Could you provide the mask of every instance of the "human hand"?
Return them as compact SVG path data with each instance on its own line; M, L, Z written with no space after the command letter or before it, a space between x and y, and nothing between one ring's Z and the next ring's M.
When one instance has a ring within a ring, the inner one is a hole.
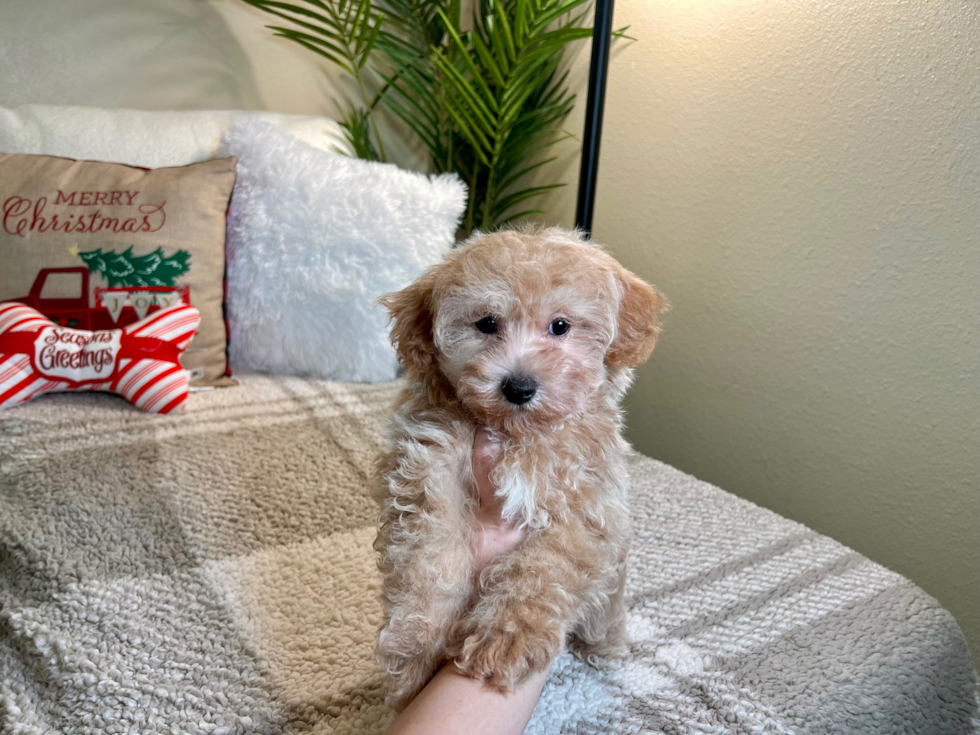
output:
M489 476L494 464L500 453L500 444L492 440L486 430L481 426L475 433L472 456L472 464L480 501L476 516L477 524L471 548L477 569L482 569L496 557L514 548L524 537L523 531L513 522L504 520L501 516L502 503Z
M464 732L470 735L517 735L524 732L546 681L548 668L536 672L510 692L505 694L486 686L480 679L468 677L450 662L440 668L435 676L397 717L387 735L440 735L447 732ZM501 517L501 505L489 476L500 451L500 445L491 439L485 429L479 428L475 434L472 453L472 464L480 502L476 514L477 523L471 549L478 570L515 547L524 537L523 531Z

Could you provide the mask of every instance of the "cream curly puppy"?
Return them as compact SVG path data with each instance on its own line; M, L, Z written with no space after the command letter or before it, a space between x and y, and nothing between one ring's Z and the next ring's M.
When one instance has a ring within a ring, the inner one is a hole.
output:
M460 671L507 692L533 672L545 669L565 645L589 661L622 654L625 644L623 589L629 540L627 453L619 404L636 368L650 356L659 333L658 315L666 309L665 297L576 233L550 229L537 231L508 231L474 237L404 290L382 298L393 319L392 340L408 379L387 434L387 447L378 464L376 488L381 510L376 544L384 579L382 594L385 622L377 648L388 704L401 708L422 688L443 660L454 660ZM471 459L475 431L482 425L501 446L491 476L505 517L526 531L517 547L480 569L471 551L478 500Z

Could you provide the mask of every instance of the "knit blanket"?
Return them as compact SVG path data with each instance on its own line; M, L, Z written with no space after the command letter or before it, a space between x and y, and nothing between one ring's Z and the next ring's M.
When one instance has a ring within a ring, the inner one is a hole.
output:
M251 375L238 387L193 395L183 417L147 415L108 395L55 395L0 413L0 730L4 733L378 733L393 717L380 699L380 675L371 658L381 617L373 543L377 510L368 493L369 472L398 384L362 385ZM963 636L949 613L911 583L835 542L652 459L636 455L632 462L634 538L628 589L632 656L621 666L599 671L565 654L556 661L528 733L968 733L977 711L975 677Z

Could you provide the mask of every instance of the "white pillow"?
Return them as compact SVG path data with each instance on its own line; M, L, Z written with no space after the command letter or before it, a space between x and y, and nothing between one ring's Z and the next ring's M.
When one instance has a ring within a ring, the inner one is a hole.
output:
M228 129L233 119L245 115L263 120L318 149L331 150L336 147L349 152L349 147L338 124L329 118L263 112L209 111L145 111L64 106L25 105L15 108L0 108L0 152L50 155L77 159L105 161L149 168L186 165L213 159L217 153L222 134Z
M234 121L225 138L227 154L238 156L238 177L229 214L227 249L231 365L239 367L349 381L378 382L395 378L398 364L389 342L386 312L374 302L384 293L403 288L449 252L466 203L466 187L454 174L428 177L386 164L372 163L314 149L261 121L245 118Z

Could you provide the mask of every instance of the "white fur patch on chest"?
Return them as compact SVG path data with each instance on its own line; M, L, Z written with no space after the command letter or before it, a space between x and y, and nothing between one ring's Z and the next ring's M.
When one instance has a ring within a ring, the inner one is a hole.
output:
M550 522L548 514L541 506L541 495L547 486L549 480L547 473L533 463L522 462L521 453L504 451L491 474L491 479L496 489L496 495L501 501L501 515L507 521L516 523L521 527L536 529L546 528Z

